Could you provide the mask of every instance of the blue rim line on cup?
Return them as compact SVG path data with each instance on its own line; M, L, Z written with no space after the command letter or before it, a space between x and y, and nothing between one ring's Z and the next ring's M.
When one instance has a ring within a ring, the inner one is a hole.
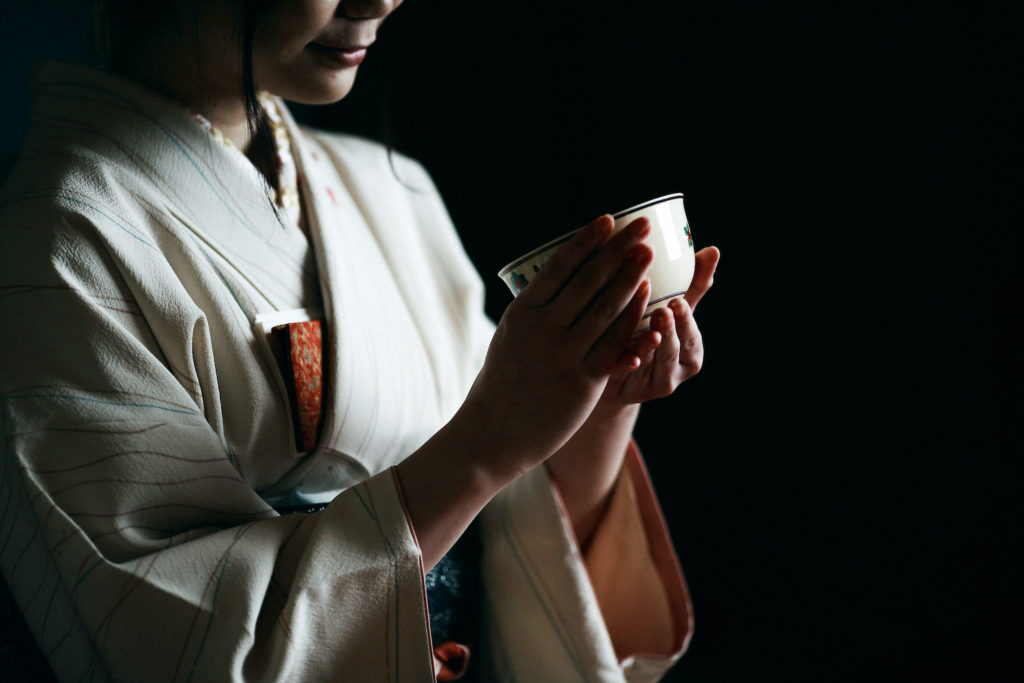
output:
M683 193L674 193L647 201L619 212L612 217L616 220L623 216L649 207L657 204L677 198L684 198Z
M519 259L503 268L499 271L498 275L501 279L510 271L535 257L539 254L563 243L572 238L579 231L577 230L553 240L533 250ZM673 193L644 202L619 212L613 215L613 220L617 220L627 214L641 210L660 203L678 198L684 198L683 193ZM676 297L679 293L671 295Z
M654 300L648 302L647 306L645 309L646 312L642 315L642 319L650 317L654 311L648 309L653 306L663 301L682 295L686 294L687 290L682 290L672 294L666 295Z

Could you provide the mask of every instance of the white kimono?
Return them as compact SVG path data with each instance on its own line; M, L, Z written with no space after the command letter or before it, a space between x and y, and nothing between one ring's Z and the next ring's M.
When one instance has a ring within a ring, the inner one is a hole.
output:
M177 105L131 82L89 68L51 65L37 72L32 126L27 145L0 196L0 413L4 432L0 470L0 567L33 634L60 679L82 681L432 681L434 670L420 554L390 469L445 423L460 404L482 361L493 327L482 312L482 288L427 174L415 163L360 138L301 131L288 120L311 236L276 217L261 186L240 170L240 161ZM559 681L656 680L684 649L691 631L689 601L676 558L637 452L630 453L610 511L585 562L543 466L500 493L481 516L486 623L480 680ZM260 323L271 312L320 308L325 321L324 418L316 449L297 453L288 398ZM672 631L673 653L618 660L601 611L629 615L636 609L604 599L624 586L637 586L643 619L661 618ZM272 506L332 500L317 514L278 516Z

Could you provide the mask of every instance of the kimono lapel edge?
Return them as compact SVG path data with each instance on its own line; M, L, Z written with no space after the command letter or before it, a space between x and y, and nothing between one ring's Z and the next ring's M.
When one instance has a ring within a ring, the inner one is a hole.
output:
M322 299L326 331L322 339L322 352L325 384L322 407L323 417L319 438L315 448L308 454L300 467L288 474L289 478L313 466L326 452L331 451L358 467L366 477L370 475L360 461L350 455L338 453L334 447L339 428L337 417L338 383L334 359L340 346L340 336L337 321L341 319L329 284L335 279L333 259L329 258L336 236L323 229L321 215L327 210L324 200L312 185L309 170L313 166L305 135L294 120L284 103L278 100L277 105L291 140L292 152L298 172L298 183L310 239L313 248L319 275L319 287Z

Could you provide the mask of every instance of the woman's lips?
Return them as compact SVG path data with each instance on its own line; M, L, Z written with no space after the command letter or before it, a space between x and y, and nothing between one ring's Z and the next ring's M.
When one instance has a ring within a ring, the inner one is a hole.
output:
M335 65L343 67L352 67L357 66L364 60L367 51L367 47L336 47L315 43L310 43L309 47L317 54Z

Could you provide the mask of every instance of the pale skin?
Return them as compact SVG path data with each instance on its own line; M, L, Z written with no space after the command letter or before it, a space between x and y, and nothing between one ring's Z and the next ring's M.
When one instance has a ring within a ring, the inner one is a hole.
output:
M646 275L653 254L642 241L651 228L644 218L613 234L611 216L600 216L565 245L502 315L481 371L457 414L418 450L396 467L426 570L430 569L451 547L487 503L506 486L531 469L545 463L564 501L578 543L585 549L599 523L623 461L641 403L671 394L679 384L698 372L703 360L703 344L692 312L710 286L720 253L713 246L697 252L695 277L687 295L651 316L651 330L632 338L650 295ZM170 21L143 27L116 50L109 68L137 80L200 112L242 151L250 147L231 1L204 3L198 43L184 10L169 4ZM348 48L370 45L383 21L401 1L379 1L292 0L276 4L256 34L254 49L255 80L260 89L289 100L310 103L331 103L349 94L358 66L340 66L323 59L315 47ZM532 387L528 398L505 390L512 384Z

